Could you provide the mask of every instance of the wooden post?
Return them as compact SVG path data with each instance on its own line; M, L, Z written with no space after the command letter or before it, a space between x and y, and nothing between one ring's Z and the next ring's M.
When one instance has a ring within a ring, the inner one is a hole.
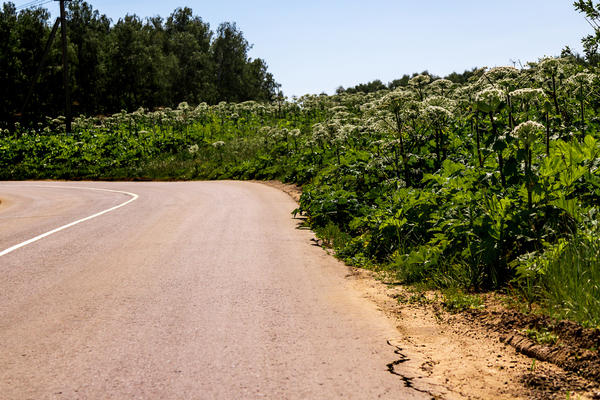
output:
M60 23L60 18L57 18L50 35L47 41L45 49L37 69L33 79L31 83L30 88L20 110L20 114L19 115L23 116L27 105L33 93L36 84L41 74L45 61L50 50Z
M61 33L62 39L62 51L63 73L63 81L65 93L65 106L66 130L67 134L71 134L71 109L69 75L67 55L67 29L65 7L65 0L59 0L60 2Z

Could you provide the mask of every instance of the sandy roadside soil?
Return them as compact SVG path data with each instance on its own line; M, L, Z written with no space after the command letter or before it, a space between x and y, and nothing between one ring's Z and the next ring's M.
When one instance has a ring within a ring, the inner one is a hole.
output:
M469 315L449 313L442 308L434 293L427 294L420 300L410 288L387 284L375 273L362 269L348 267L347 279L391 319L396 323L399 334L396 339L391 339L389 345L396 346L402 365L416 372L409 384L415 384L430 377L436 377L439 382L443 382L449 392L445 398L478 399L600 399L600 387L597 382L583 378L572 372L567 371L551 363L537 360L520 353L512 346L504 343L506 334L483 323ZM263 183L286 192L298 202L302 191L298 186L269 181ZM499 306L499 301L492 301L494 308Z

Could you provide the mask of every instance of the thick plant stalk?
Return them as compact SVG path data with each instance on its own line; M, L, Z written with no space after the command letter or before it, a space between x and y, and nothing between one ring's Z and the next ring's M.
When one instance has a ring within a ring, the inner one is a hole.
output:
M532 154L529 143L525 145L526 161L526 180L528 200L528 208L531 213L532 207L532 185L531 172Z
M500 173L501 183L503 187L506 187L506 180L504 174L504 162L502 152L502 150L501 150L497 152L498 156L499 172ZM493 113L489 112L489 116L492 128L493 135L497 138L497 129L494 122Z
M396 123L396 127L398 135L400 146L400 151L403 164L404 176L406 187L411 185L409 174L406 152L404 142L402 135L402 120L399 113L397 111L395 115ZM397 175L400 176L397 165Z
M557 115L560 115L560 110L557 97L556 88L556 79L554 75L552 75L552 95Z
M478 122L478 118L476 116L475 121L476 142L477 150L477 154L480 168L484 167L483 166L483 161L481 151L481 147L480 142L481 142L479 126Z
M550 134L551 136L550 124L549 113L547 112L545 113L546 127L546 144L545 142L546 148L546 156L549 156L550 154Z
M585 117L584 110L585 112L584 103L583 93L583 89L581 86L580 91L580 99L581 97L580 106L581 126L582 137L585 133Z

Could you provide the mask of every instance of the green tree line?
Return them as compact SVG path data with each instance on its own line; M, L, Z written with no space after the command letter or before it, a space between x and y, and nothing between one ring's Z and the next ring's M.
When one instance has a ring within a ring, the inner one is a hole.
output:
M364 93L372 93L383 90L392 90L403 87L409 87L409 80L419 75L427 75L433 80L442 79L439 76L432 74L426 70L420 73L404 74L400 79L395 79L385 84L379 79L374 80L366 83L362 83L346 88L341 86L336 89L336 94L349 93L347 94ZM457 84L463 84L467 82L469 78L473 76L478 71L477 67L470 70L466 70L462 73L454 72L443 78Z
M278 87L264 60L247 56L251 46L235 23L224 22L215 31L189 8L177 8L166 20L160 17L142 19L135 15L128 15L114 23L84 0L74 0L67 3L68 43L68 56L74 114L105 114L127 110L132 111L138 107L153 108L165 106L175 106L181 102L215 104L221 101L235 102L251 100L267 101L271 99ZM54 22L46 8L36 8L17 11L15 3L4 3L0 15L0 120L10 124L35 122L46 116L55 116L63 113L64 103L60 40L56 40L51 48L32 97L22 115L21 108L41 59Z

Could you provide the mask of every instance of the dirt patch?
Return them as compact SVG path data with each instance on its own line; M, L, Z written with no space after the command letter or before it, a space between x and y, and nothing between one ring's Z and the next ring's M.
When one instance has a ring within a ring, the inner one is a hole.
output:
M404 349L419 353L426 360L421 367L423 371L445 383L448 390L468 399L513 399L517 398L560 399L571 398L600 399L600 387L592 372L583 374L582 366L591 360L588 353L581 354L578 368L571 368L570 364L557 362L559 355L574 363L575 355L567 343L586 345L593 342L595 336L589 332L581 332L580 337L587 337L580 343L575 336L551 346L540 345L526 336L526 331L538 325L528 325L527 317L521 321L519 313L507 311L468 310L457 314L448 313L443 306L443 299L434 292L425 293L413 291L407 287L385 284L371 271L352 268L353 272L347 277L387 314L397 320L399 330L402 335L400 340ZM565 335L579 329L565 329ZM497 307L497 301L491 301L491 307ZM567 322L561 325L573 327Z
M286 184L279 181L272 180L270 181L253 181L260 183L276 188L288 194L293 199L298 203L302 194L302 189L300 186L293 184Z
M596 382L600 382L600 331L596 329L587 329L571 321L555 321L546 316L528 315L507 310L500 311L468 310L466 317L500 333L502 341L514 347L520 352L536 359L551 362L568 371L572 372ZM535 336L541 332L550 337L550 343L541 343Z

